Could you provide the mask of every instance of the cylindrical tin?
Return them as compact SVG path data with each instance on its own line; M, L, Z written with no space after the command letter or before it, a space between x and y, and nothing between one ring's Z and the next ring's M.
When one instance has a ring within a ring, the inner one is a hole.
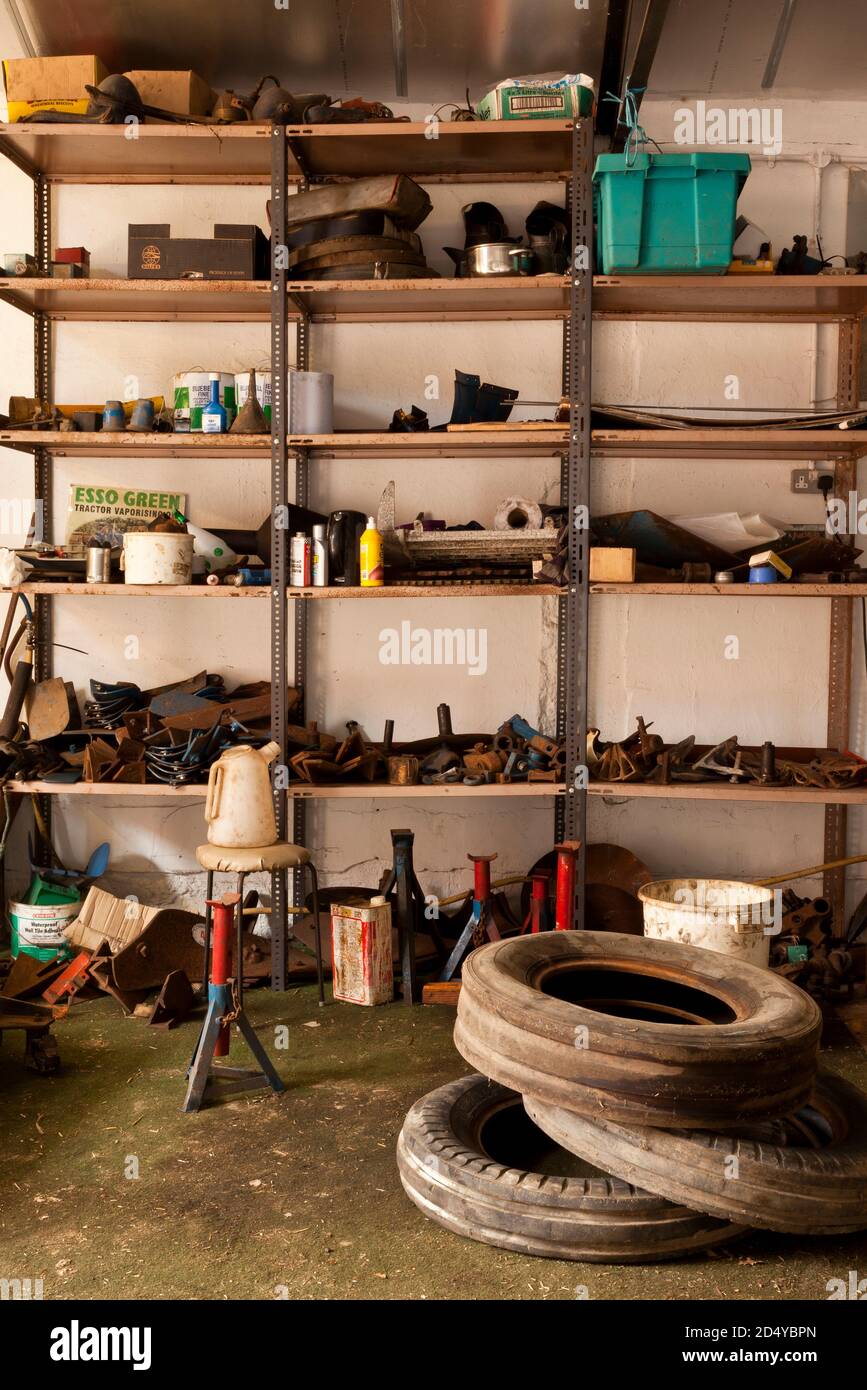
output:
M291 370L289 374L289 430L291 434L332 434L334 429L333 412L334 378L333 373Z
M328 568L327 527L325 523L314 525L312 531L313 536L312 545L312 583L314 587L325 587L328 583Z
M292 538L290 546L290 563L289 567L290 587L308 587L311 583L311 542L309 537L300 531Z
M98 584L110 582L111 564L111 550L109 546L95 541L87 545L86 556L86 584Z
M415 785L419 782L420 761L415 755L392 755L387 759L388 781L389 785Z

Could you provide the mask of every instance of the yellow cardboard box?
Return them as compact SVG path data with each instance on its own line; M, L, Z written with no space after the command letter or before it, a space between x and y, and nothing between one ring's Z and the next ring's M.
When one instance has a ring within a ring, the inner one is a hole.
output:
M39 112L48 110L79 114L86 113L89 98L85 88L86 84L97 86L108 74L105 66L96 55L72 55L2 60L8 107L8 121L15 122Z
M210 113L213 97L210 86L194 71L148 70L134 70L124 73L135 85L144 104L181 114L206 115Z

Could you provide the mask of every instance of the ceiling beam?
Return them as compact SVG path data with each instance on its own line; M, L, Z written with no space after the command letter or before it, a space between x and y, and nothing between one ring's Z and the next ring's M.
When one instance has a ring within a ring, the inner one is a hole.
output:
M621 94L627 30L628 0L610 0L608 11L604 46L599 81L596 126L597 134L611 139L615 132L618 113L618 107L612 102L604 100L609 93Z
M637 92L635 99L636 109L640 107L643 91L647 87L653 63L669 7L669 0L646 0L645 11L633 50L631 62L627 67L624 85ZM613 138L613 149L621 149L625 141L624 128L618 125ZM622 100L618 112L618 121L622 115Z

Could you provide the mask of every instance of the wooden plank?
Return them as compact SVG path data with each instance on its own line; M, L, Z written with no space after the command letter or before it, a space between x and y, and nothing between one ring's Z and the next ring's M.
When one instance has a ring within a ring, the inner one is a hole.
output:
M625 547L610 547L592 546L590 554L590 582L602 582L633 583L635 578L636 560L636 549Z
M438 122L434 140L428 122L368 123L359 126L301 125L288 127L290 180L301 180L295 150L311 175L358 178L377 173L405 173L417 178L495 180L508 176L550 180L566 174L570 168L571 123L560 120L498 122ZM235 125L181 125L146 122L138 127L133 159L125 126L38 125L18 124L0 125L0 150L35 171L42 170L51 182L135 184L270 183L270 124L247 122Z
M822 807L829 805L867 805L867 788L844 790L805 788L770 788L759 786L741 787L723 781L704 784L687 783L662 786L657 784L592 782L587 789L589 795L617 799L653 799L657 800L795 804ZM292 784L287 795L296 800L328 799L377 800L416 800L448 797L469 799L502 797L522 800L548 798L565 794L565 786L546 783L524 783L485 785L477 787L458 785L396 787L385 784L348 783L315 786ZM108 796L138 799L156 798L204 800L206 789L205 785L171 788L148 784L63 784L40 782L8 782L7 788L13 795L46 794L61 796Z
M451 1007L457 1007L461 986L460 980L450 982L436 982L423 985L422 993L422 1005L443 1005Z
M306 784L292 784L287 794L294 799L376 799L397 800L450 797L475 799L506 796L518 799L538 799L561 794L565 788L551 784L523 783L471 786L455 785L398 787L386 784L349 783L313 786ZM205 800L206 784L173 788L156 784L86 783L64 784L41 781L7 783L10 793L23 795L44 794L63 796L119 796L137 799L159 798Z
M271 596L268 587L247 587L196 585L145 585L120 583L96 584L77 583L73 581L38 581L23 584L20 591L26 594L60 596L130 598L201 599L265 599Z
M657 595L669 597L717 597L763 599L789 599L822 598L835 600L867 596L867 582L841 585L831 584L784 582L765 584L737 583L733 584L697 583L649 583L638 582L630 584L596 583L591 586L591 593L601 595L616 595L623 597Z
M591 445L596 457L610 457L723 460L728 464L762 458L787 463L801 458L826 460L867 455L867 431L754 431L722 428L718 430L594 430ZM458 458L483 452L503 458L513 451L543 456L560 452L568 445L568 426L551 421L506 422L506 426L477 425L438 431L403 433L384 431L341 431L327 435L288 435L289 449L305 449L323 456L437 456ZM0 446L25 451L44 448L56 456L95 455L110 457L243 457L270 454L271 436L108 433L0 430Z
M368 588L341 586L287 589L287 598L321 600L433 598L524 597L560 596L561 590L552 584L505 584L387 585L380 588ZM268 586L237 587L228 585L196 585L182 586L140 585L119 583L91 584L68 581L24 583L20 588L25 594L86 597L194 599L269 599L272 591Z

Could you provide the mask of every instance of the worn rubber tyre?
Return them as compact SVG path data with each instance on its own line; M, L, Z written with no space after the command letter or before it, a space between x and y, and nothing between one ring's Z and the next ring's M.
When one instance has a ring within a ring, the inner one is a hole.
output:
M797 1234L835 1234L867 1228L867 1096L845 1080L825 1072L818 1077L811 1102L790 1119L754 1126L744 1135L673 1131L625 1126L602 1118L590 1119L526 1098L524 1103L532 1119L559 1144L631 1182L702 1211L764 1229Z
M816 1003L803 991L771 972L712 951L621 934L575 931L543 933L491 943L472 952L464 964L454 1040L459 1053L478 1071L523 1094L575 1112L634 1124L684 1128L728 1129L749 1120L790 1113L807 1100L815 1074L821 1019Z
M743 1226L701 1215L605 1176L553 1145L528 1117L517 1094L473 1074L442 1087L419 1100L408 1113L398 1141L397 1156L401 1180L408 1195L424 1214L452 1231L489 1244L531 1255L603 1263L650 1262L684 1255L725 1242L742 1233ZM537 1162L544 1172L526 1167Z

